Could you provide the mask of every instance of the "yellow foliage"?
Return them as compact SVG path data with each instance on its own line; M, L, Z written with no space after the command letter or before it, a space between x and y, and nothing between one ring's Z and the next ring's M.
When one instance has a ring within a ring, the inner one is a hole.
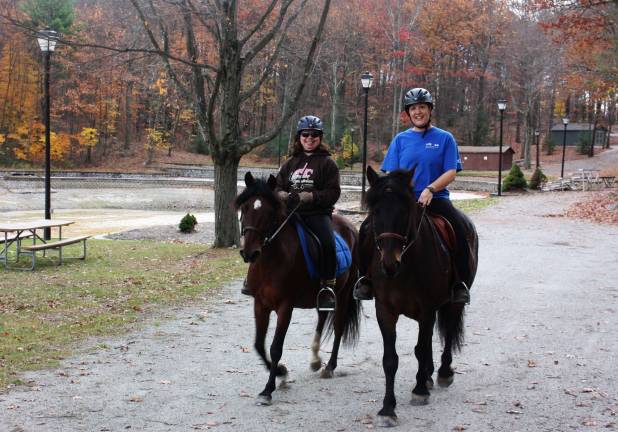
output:
M2 145L5 141L6 139L4 135L2 134L0 134L0 145Z
M88 147L93 147L97 144L99 136L98 130L94 128L83 128L79 135L78 141L81 146Z
M166 132L158 130L154 128L146 128L147 136L147 140L145 144L145 150L152 151L158 149L164 150L169 148L168 135Z
M45 154L45 129L43 125L39 123L34 123L29 127L22 124L15 133L8 135L17 141L21 145L14 150L15 156L19 159L34 162L43 162ZM61 161L70 148L70 134L50 132L50 156L53 161Z
M39 86L39 65L34 56L35 52L31 50L24 35L16 32L5 44L0 44L0 83L0 128L4 128L9 131L15 130L17 126L38 117L39 111L40 90Z

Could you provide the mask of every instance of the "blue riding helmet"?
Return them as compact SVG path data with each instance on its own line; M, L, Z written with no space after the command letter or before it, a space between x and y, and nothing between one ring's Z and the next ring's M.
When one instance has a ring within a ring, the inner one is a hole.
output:
M323 133L323 123L319 117L310 115L302 117L297 124L297 128L296 132L298 136L302 130L316 130Z

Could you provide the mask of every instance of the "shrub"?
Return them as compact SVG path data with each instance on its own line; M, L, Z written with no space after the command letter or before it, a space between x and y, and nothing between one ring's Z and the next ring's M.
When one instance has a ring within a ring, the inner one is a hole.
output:
M548 135L544 141L543 145L543 149L544 149L547 155L552 155L554 151L555 147L555 144L549 135Z
M336 158L336 163L338 168L341 170L345 168L345 161L342 155L338 155Z
M528 184L529 188L532 189L536 190L540 189L540 185L544 182L547 181L547 177L545 175L539 167L537 167L534 172Z
M580 137L579 141L577 145L577 149L578 153L584 155L588 154L590 150L591 142L590 138L588 134L582 133Z
M502 191L506 191L516 189L525 189L527 185L526 181L524 177L523 173L518 165L513 164L511 169L508 174L505 178L502 187Z
M193 232L197 223L197 220L193 214L187 213L181 220L179 226L180 231L184 233L188 233Z

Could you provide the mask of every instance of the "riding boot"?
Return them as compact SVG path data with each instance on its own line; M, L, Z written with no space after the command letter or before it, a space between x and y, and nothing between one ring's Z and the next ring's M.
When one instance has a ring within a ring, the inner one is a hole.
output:
M453 303L470 304L470 291L466 284L462 281L458 281L453 287L452 300Z
M367 276L361 275L355 284L353 290L353 295L356 300L373 300L373 292L372 281Z
M248 296L253 296L253 292L249 289L246 277L243 281L243 284L241 289L241 293Z
M317 296L316 303L318 311L323 312L331 312L335 310L336 306L336 296L334 290L336 282L336 279L330 279L326 280L321 280L321 288Z

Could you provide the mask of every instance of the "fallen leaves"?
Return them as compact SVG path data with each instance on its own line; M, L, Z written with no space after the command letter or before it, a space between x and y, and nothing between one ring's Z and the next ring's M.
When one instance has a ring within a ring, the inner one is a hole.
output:
M617 208L618 200L618 193L612 191L608 192L600 192L596 193L588 200L576 203L567 209L565 215L572 218L592 220L594 222L610 224L618 224L618 212Z

